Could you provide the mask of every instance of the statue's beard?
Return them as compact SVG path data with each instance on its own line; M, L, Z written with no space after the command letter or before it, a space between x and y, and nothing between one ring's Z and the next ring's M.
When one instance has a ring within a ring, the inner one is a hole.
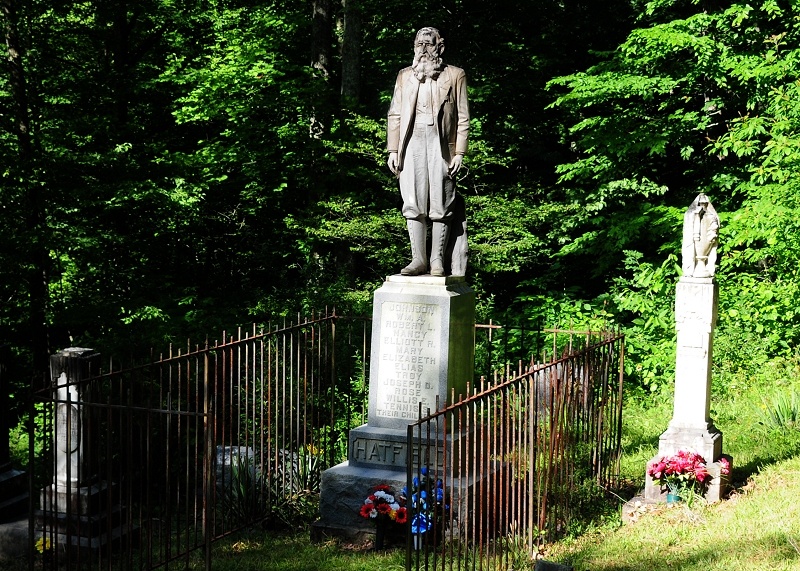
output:
M424 82L427 78L436 79L440 73L444 66L442 58L437 56L436 57L432 57L426 53L422 53L415 56L414 60L411 66L415 76L419 81Z

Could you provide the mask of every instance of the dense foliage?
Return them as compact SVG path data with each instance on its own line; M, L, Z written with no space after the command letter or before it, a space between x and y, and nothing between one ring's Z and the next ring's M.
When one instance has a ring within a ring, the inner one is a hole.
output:
M629 372L643 390L669 386L673 332L672 309L682 213L698 192L708 193L723 221L719 275L722 293L717 351L721 367L738 367L794 351L800 332L795 314L800 298L797 225L800 189L792 171L800 161L800 9L788 1L642 0L513 2L500 0L443 0L437 3L360 0L267 1L105 0L74 2L0 0L8 56L0 70L0 262L5 270L1 285L0 327L5 341L41 371L48 351L70 344L133 353L190 335L201 338L223 327L331 305L363 311L379 281L405 263L407 248L395 182L384 163L383 125L395 73L409 62L414 30L424 25L439 26L447 42L446 59L468 71L472 117L471 150L460 185L470 217L471 281L478 295L480 319L523 320L563 326L617 324L629 331Z

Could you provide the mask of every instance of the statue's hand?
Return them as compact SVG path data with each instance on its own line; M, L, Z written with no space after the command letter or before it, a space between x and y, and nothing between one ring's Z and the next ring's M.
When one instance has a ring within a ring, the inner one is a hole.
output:
M452 159L449 166L448 171L449 176L454 177L460 169L462 165L463 159L463 155L457 153Z
M387 164L389 168L395 175L399 175L398 164L398 152L390 152L388 159Z

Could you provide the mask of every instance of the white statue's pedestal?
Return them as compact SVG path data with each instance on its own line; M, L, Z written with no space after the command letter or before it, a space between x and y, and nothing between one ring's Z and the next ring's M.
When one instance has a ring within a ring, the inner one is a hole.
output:
M368 423L350 431L348 460L322 473L320 516L311 534L316 538L326 535L356 536L375 532L373 523L359 516L359 508L377 484L388 484L398 491L406 485L406 465L408 454L407 428L418 418L450 402L452 396L464 395L473 376L475 305L474 294L463 277L402 276L393 274L374 294L370 371ZM442 440L440 444L445 455L452 449L452 442Z
M710 415L711 372L713 345L713 333L717 317L718 287L713 277L682 277L676 287L676 323L677 335L676 374L673 416L667 429L660 437L658 457L675 454L680 450L689 450L700 454L706 462L711 479L707 489L706 500L718 501L724 493L728 479L721 474L719 460L722 456L722 433L714 425ZM647 475L644 496L645 500L664 500L667 490L658 486Z

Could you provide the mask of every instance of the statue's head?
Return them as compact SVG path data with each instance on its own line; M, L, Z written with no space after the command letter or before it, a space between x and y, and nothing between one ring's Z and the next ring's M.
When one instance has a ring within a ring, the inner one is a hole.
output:
M412 66L418 79L423 80L428 77L437 77L443 66L443 62L441 55L444 50L444 40L437 29L432 27L424 27L417 32L414 42L414 58Z
M414 42L414 49L415 53L422 53L423 51L434 52L440 56L444 49L444 41L438 29L431 27L422 27L416 34Z

